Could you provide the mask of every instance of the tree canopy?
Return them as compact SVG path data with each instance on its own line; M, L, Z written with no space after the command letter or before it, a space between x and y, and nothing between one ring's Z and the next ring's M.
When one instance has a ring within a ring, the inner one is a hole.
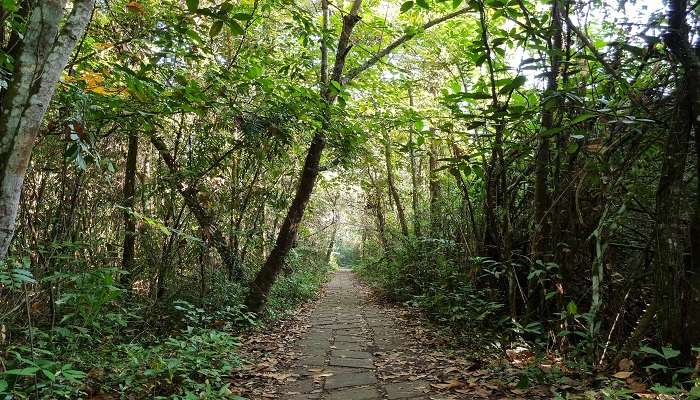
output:
M520 341L561 356L589 372L618 369L620 361L639 356L650 365L645 380L663 390L698 396L697 367L700 326L700 70L697 4L682 0L653 1L495 0L235 0L3 0L0 5L0 395L6 398L88 398L106 387L124 397L223 398L224 373L239 364L234 333L274 320L314 297L332 268L350 267L389 299L424 309L432 319L463 336L478 331L499 338L501 350ZM148 365L189 340L199 343L177 371L152 367L152 377L125 374L127 354L136 366ZM112 376L88 376L111 362L119 365ZM92 360L82 353L94 346L103 349ZM200 360L212 362L204 373Z

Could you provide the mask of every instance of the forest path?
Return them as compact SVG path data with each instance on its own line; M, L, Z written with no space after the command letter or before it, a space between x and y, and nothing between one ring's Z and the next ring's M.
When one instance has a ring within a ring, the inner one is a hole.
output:
M283 399L296 400L318 399L331 400L419 399L430 399L427 394L432 388L425 376L411 374L411 368L405 365L429 361L420 359L408 360L405 351L398 351L405 341L396 321L370 300L368 294L355 278L351 271L343 270L333 274L331 281L327 284L325 294L311 314L309 323L310 327L301 340L295 343L295 348L300 356L292 372L299 377L297 381L284 384L277 390ZM391 372L391 365L398 365L402 371Z

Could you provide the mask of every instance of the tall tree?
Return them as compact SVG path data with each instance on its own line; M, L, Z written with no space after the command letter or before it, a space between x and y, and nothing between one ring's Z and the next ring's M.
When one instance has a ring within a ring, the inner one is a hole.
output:
M387 172L387 182L390 193L394 201L396 210L397 218L400 224L402 234L406 237L409 235L408 225L406 220L404 208L395 182L394 171L392 158L392 142L390 134L387 131L384 136L384 149L385 161Z
M122 284L128 286L131 278L129 274L133 272L135 252L136 234L136 223L134 215L136 174L138 150L138 135L133 132L129 134L126 165L123 189L123 200L124 236L122 260L122 268L125 273L120 278Z
M321 39L321 96L325 103L324 114L321 129L316 132L311 142L297 186L297 190L277 238L276 243L266 261L252 283L246 302L248 309L257 313L262 311L271 288L295 240L307 204L312 193L319 170L320 161L326 144L326 130L331 127L329 110L337 98L337 90L332 90L331 84L347 84L364 71L372 67L384 57L416 35L417 31L412 31L401 36L360 65L344 74L346 59L351 48L350 40L354 27L360 19L359 13L362 0L354 0L348 13L343 16L342 28L336 47L335 61L330 75L327 71L328 65L326 61L328 50L324 35ZM424 30L470 11L468 7L429 21L421 27ZM327 11L323 11L324 19L323 26L327 26ZM327 3L323 2L323 8L327 8ZM323 78L329 78L328 82L323 81Z
M66 14L67 0L44 0L40 1L24 1L21 6L29 10L27 29L14 56L15 60L15 68L7 91L2 98L2 112L0 116L0 260L6 256L13 238L20 196L33 147L44 117L55 91L57 83L65 67L74 48L86 29L94 6L94 0L76 0L72 2L72 9Z
M411 193L413 218L413 225L414 235L418 237L422 236L420 219L421 217L419 209L419 192L420 188L419 181L419 177L417 171L415 150L416 144L414 141L414 131L412 127L409 130L409 150L411 183L412 189ZM409 105L412 109L414 106L414 97L410 82L408 88Z
M683 178L685 171L691 131L694 133L696 153L699 157L696 161L696 168L700 171L700 149L696 148L700 141L700 59L697 54L697 49L691 45L689 37L691 31L687 19L688 2L684 0L671 0L668 4L668 14L669 26L664 38L666 44L682 67L683 74L676 79L676 110L673 123L666 139L661 175L656 194L656 216L657 228L655 234L657 254L655 279L657 292L659 327L662 338L681 350L686 360L691 358L691 347L700 340L699 322L693 316L700 312L700 262L697 258L700 254L700 205L697 194L691 219L689 241L686 234L681 213L682 195L684 188ZM691 247L691 261L686 265L685 251L688 241Z
M559 74L562 56L563 43L562 38L561 0L553 0L551 7L551 16L550 20L548 53L550 60L546 88L543 94L541 117L541 134L539 135L535 161L534 213L535 224L531 247L533 259L538 259L542 257L546 246L549 242L548 237L550 229L549 219L550 197L548 190L548 179L550 164L549 133L554 126L554 118L559 100L557 92Z

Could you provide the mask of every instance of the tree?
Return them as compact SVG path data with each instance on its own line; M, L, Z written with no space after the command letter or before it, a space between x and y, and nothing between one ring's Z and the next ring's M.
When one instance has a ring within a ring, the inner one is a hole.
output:
M72 2L72 9L68 15L65 11L67 0L47 0L34 3L29 1L23 2L22 7L28 14L27 31L20 43L14 53L14 72L7 91L2 97L2 114L0 114L0 260L6 256L14 233L20 195L31 153L45 114L50 104L58 81L74 48L86 29L94 6L94 0L76 0Z
M360 19L359 14L362 0L354 0L348 13L343 16L343 22L336 49L335 61L330 76L328 72L327 55L328 50L324 37L321 41L321 96L325 103L322 126L312 139L299 180L294 198L277 238L275 246L253 281L246 302L248 309L256 313L261 312L271 288L296 237L298 229L318 175L321 157L326 144L325 129L330 128L329 108L336 100L340 89L339 85L348 83L401 45L415 36L415 31L401 36L360 65L344 74L346 60L351 48L350 41L353 29ZM428 22L421 27L424 30L465 13L470 9L464 8ZM324 11L323 27L327 25L327 11ZM327 83L323 78L330 78Z

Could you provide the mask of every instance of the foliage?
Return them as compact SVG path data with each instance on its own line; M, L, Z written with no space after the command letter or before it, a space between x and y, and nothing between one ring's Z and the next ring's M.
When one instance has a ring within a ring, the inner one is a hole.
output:
M228 333L214 330L189 328L180 335L159 339L159 344L137 343L112 344L103 342L91 352L84 353L76 342L60 349L66 353L56 353L45 348L11 347L6 352L9 356L6 366L7 370L0 374L0 393L18 398L38 398L47 399L84 397L87 393L98 391L102 388L131 395L178 399L201 398L215 399L224 398L236 399L228 389L224 377L240 363L236 353L237 339ZM51 361L55 359L70 359L68 363ZM63 340L77 340L72 335Z
M6 358L0 389L18 396L68 397L94 389L89 365L103 365L104 358L151 373L95 382L103 390L133 391L158 396L227 396L224 382L215 377L236 365L234 333L283 315L314 296L331 266L353 266L391 298L420 308L456 332L499 331L502 348L525 341L543 352L553 352L581 371L600 371L646 342L636 358L652 358L649 382L692 389L686 376L699 338L700 162L697 49L698 14L683 1L615 3L530 0L366 1L355 3L362 22L348 32L348 4L332 4L326 17L317 1L243 0L97 0L89 26L72 53L42 123L30 124L37 139L21 147L30 164L26 172L4 171L17 154L3 154L0 173L18 181L6 188L19 203L16 218L2 206L2 234L14 231L9 256L0 262L0 356ZM16 92L9 86L18 79L16 53L27 36L29 3L6 0L1 4L0 95L3 111ZM273 257L280 258L262 320L242 306L254 280ZM207 373L192 372L203 365L197 351L217 359ZM624 388L611 388L610 398L628 396ZM297 199L313 192L308 204Z
M474 270L458 264L444 255L454 249L456 244L443 240L413 240L402 241L393 251L390 259L384 257L372 260L365 260L365 264L358 266L356 271L391 298L422 309L438 322L452 327L457 331L493 329L498 327L503 305L492 292L475 288L471 280Z

